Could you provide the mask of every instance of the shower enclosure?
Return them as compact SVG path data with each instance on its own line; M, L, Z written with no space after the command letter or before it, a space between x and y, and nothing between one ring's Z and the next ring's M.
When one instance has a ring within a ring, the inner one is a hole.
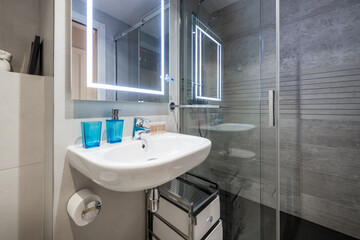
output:
M181 132L208 138L212 141L212 149L206 161L191 172L219 182L221 199L221 215L225 240L310 239L360 239L360 177L359 172L360 100L360 43L358 39L360 32L360 3L356 1L338 1L214 0L181 0L181 104L188 106L180 108Z
M182 100L183 104L193 105L193 107L181 109L182 124L181 129L182 133L198 135L212 140L212 149L207 160L192 172L219 182L221 190L221 216L224 226L224 239L276 239L277 177L276 125L269 121L269 112L268 91L276 89L275 14L275 1L248 1L184 0L181 5L182 15Z

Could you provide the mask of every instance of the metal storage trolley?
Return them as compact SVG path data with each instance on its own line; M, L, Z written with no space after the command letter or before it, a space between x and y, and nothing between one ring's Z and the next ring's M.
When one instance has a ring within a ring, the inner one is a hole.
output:
M147 239L158 240L212 240L222 240L222 222L220 218L220 207L219 188L218 184L204 178L188 173L187 173L169 182L164 184L159 187L160 197L159 209L156 213L152 213L147 209L147 226L148 230Z

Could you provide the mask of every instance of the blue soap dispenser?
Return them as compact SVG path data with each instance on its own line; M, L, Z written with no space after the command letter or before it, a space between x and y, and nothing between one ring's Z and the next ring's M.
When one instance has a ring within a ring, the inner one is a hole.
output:
M106 120L107 141L109 143L118 143L122 141L123 127L124 120L119 120L118 115L120 110L115 108L113 109L112 110L112 119L110 120Z

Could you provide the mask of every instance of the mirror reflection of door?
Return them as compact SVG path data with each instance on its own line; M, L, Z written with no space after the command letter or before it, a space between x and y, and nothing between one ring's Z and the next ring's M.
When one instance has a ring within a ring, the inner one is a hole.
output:
M86 25L73 20L72 23L72 86L72 98L79 100L97 100L97 89L87 87L86 68ZM93 82L97 82L97 63L98 59L97 55L98 41L98 33L97 29L93 29Z

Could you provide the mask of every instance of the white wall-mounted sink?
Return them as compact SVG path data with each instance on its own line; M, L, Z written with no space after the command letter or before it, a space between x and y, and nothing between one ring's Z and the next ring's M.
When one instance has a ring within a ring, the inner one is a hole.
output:
M171 180L195 167L204 161L210 152L211 145L211 141L205 138L175 133L164 133L155 135L143 135L143 140L134 140L130 138L124 138L122 142L117 144L109 144L105 142L98 148L86 149L79 145L74 145L67 148L66 156L73 167L92 180L102 186L111 190L124 192L145 190L156 187Z

